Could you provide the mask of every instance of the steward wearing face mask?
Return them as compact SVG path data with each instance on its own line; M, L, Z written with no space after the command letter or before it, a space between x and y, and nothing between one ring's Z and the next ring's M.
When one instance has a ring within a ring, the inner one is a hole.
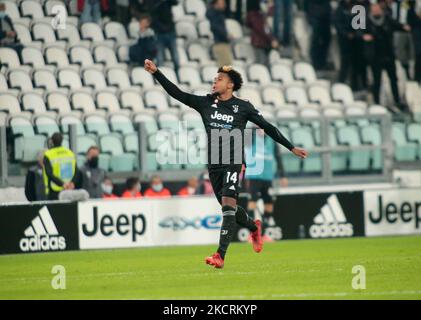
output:
M88 150L86 156L86 161L84 165L80 169L82 177L82 189L85 189L89 194L90 198L103 198L103 190L102 185L104 181L105 177L105 171L98 167L98 163L100 150L97 146L91 146Z
M169 190L163 186L162 180L160 176L156 175L151 178L150 187L145 191L144 196L147 197L171 197L171 194Z

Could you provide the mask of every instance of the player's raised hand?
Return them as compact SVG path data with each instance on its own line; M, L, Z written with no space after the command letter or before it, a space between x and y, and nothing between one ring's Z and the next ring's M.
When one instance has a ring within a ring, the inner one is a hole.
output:
M150 73L152 74L156 72L157 71L157 67L154 62L148 59L145 59L144 65L144 69Z
M293 154L300 158L305 159L308 155L308 151L305 150L305 149L297 147L296 147L291 150Z

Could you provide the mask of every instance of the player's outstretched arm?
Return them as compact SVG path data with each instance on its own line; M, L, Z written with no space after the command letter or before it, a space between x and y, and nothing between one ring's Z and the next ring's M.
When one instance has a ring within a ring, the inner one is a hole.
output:
M253 108L249 118L250 121L258 125L262 129L264 130L266 134L270 136L273 140L279 143L285 147L289 150L295 155L303 159L307 157L309 153L305 149L294 146L278 129L266 120L264 118L253 106Z
M160 71L152 60L146 59L144 65L145 70L152 74L154 77L161 85L164 89L170 96L183 103L189 106L196 105L195 99L197 96L187 93L181 90L173 83L162 73Z

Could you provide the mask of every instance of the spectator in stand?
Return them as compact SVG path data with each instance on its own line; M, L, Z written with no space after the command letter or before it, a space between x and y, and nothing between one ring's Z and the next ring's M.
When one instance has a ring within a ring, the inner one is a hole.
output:
M43 150L38 153L37 158L37 164L29 168L26 176L25 183L25 194L28 201L40 201L47 200L47 197L45 193L45 189L43 173L43 162L44 154L45 150Z
M256 59L256 63L268 65L268 55L271 49L277 49L279 45L275 37L270 33L270 29L266 22L266 18L260 8L260 0L248 0L247 5L247 10L248 10L246 22L247 22L247 26L251 29L251 43L254 47Z
M144 0L142 6L142 10L150 12L152 19L152 28L156 34L157 42L157 62L158 66L163 66L165 59L165 48L170 51L172 61L174 65L174 69L177 75L180 66L176 40L175 24L173 18L172 7L178 4L178 0Z
M306 12L308 21L312 29L310 49L310 54L313 66L317 70L323 70L327 69L327 65L328 55L331 37L331 32L330 28L331 24L331 9L330 0L306 0L305 4L306 6Z
M189 196L193 195L198 194L199 185L199 181L197 177L192 177L187 181L187 185L185 187L181 188L177 194L177 195L182 196Z
M170 191L166 188L163 185L163 183L161 177L157 175L155 175L151 178L150 187L145 191L144 196L147 197L170 197L171 195Z
M14 49L20 56L21 50L22 52L23 47L17 39L17 33L15 32L11 18L5 13L6 7L6 3L0 3L0 47L6 47ZM0 62L0 68L1 66L1 60Z
M352 10L353 0L341 0L334 14L334 24L337 31L337 35L340 54L340 68L338 80L340 82L345 83L349 76L353 71L353 59L355 38L356 36L355 31L352 27L352 21L353 17Z
M236 20L241 24L243 24L242 18L243 4L243 0L226 0L226 8L225 13L226 11L226 17L231 18Z
M213 54L217 61L217 66L221 67L225 65L231 65L233 60L231 50L229 35L226 28L225 19L225 11L226 5L225 0L211 0L210 5L207 10L206 15L210 23L211 30L213 34L214 38L214 44L212 48Z
M415 56L414 76L414 80L421 84L421 4L418 4L414 1L411 5L411 7L408 13L408 22L411 27L414 46Z
M129 52L129 57L131 62L137 64L143 64L146 58L155 61L157 54L157 46L156 37L154 31L150 27L150 16L146 15L142 15L139 19L139 26L140 30L139 34L139 38L136 44L130 47Z
M81 14L80 20L81 24L89 22L93 22L99 24L101 21L101 9L106 12L108 9L108 0L78 0L77 5L78 11L82 13Z
M292 10L293 0L274 0L273 28L273 32L276 39L281 42L284 47L289 47L291 43L291 35L292 17L293 15ZM282 24L282 36L281 38L280 26Z
M375 103L380 105L380 91L383 69L387 72L391 85L394 102L402 111L406 111L406 107L401 101L398 88L398 82L395 61L395 55L393 41L393 33L398 30L405 31L410 31L410 27L391 19L389 15L385 14L382 8L379 4L372 4L370 10L367 20L367 27L363 32L362 37L365 42L365 49L366 59L372 70L373 78L374 82L373 87L373 92Z
M141 186L139 178L135 177L128 177L126 181L126 188L121 197L122 198L140 198L142 197L141 190Z
M86 157L86 161L84 165L80 168L80 172L82 176L82 189L85 189L89 194L90 198L96 199L97 198L102 198L103 196L102 184L105 178L105 170L98 167L100 150L98 146L92 146L87 150Z
M205 195L212 195L214 194L212 185L210 181L208 172L206 172L202 174L199 180L199 187L198 194Z
M112 180L108 177L105 177L101 185L101 186L103 193L103 199L117 199L118 197L113 192L113 188L114 188Z

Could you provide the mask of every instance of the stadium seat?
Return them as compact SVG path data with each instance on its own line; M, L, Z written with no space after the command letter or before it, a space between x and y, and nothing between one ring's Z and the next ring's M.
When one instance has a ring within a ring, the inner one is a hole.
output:
M114 113L119 113L130 114L130 110L120 108L120 103L117 97L114 93L105 91L101 91L103 92L98 92L96 96L97 106L99 109L106 110L109 114Z
M44 13L41 5L38 1L25 0L20 3L20 8L22 15L26 17L30 17L31 19L44 18Z
M295 106L287 104L283 93L282 90L277 87L269 86L265 86L267 87L264 87L261 93L262 99L263 99L263 103L268 104L272 104L274 107L279 108L294 108L295 110Z
M256 82L260 85L267 85L271 83L272 82L270 74L266 66L261 64L253 64L249 66L248 71L248 80Z
M354 150L348 152L349 170L354 171L365 171L369 170L370 166L370 151L366 150ZM337 135L339 145L356 146L361 146L362 144L357 126L353 125L337 128Z
M108 84L117 87L119 90L128 89L134 90L140 92L141 88L140 86L133 86L130 81L127 71L119 68L111 68L106 71L106 75Z
M92 88L88 87L83 87L81 79L78 73L78 72L73 69L67 68L65 68L58 71L57 76L60 87L63 87L68 88L73 91L81 91L85 92L90 93L92 92Z
M42 114L51 113L54 117L55 113L55 112L51 111L47 112L47 109L43 98L40 94L33 92L29 92L22 95L21 100L22 110L32 112L36 114Z
M133 122L136 123L140 123L144 124L146 132L148 136L157 132L158 130L158 126L155 117L150 114L144 113L137 113L133 118Z
M225 21L226 27L228 31L229 29L229 33L232 38L232 40L237 41L244 39L244 36L242 27L238 21L233 19L227 18Z
M18 23L14 21L13 24L14 29L17 35L17 38L22 45L27 46L35 47L39 49L41 49L42 45L42 41L33 41L30 30L29 29L27 25L20 23Z
M113 135L105 135L100 137L99 141L101 153L109 154L110 157L109 162L109 169L114 172L118 172L133 171L135 163L135 155L131 153L124 152L122 144L120 139Z
M14 95L8 93L0 94L0 111L6 112L8 114L13 115L17 115L21 113L20 103L17 97Z
M348 152L338 151L333 151L331 154L331 166L333 173L343 173L347 171L348 165L347 166L348 158ZM335 147L339 145L337 139L335 127L331 126L330 125L329 132L329 145L333 147Z
M70 23L67 23L65 28L64 29L60 28L57 29L57 38L66 42L67 42L67 46L70 48L74 46L80 46L89 49L91 45L91 41L86 39L81 39L77 26Z
M197 28L199 37L202 38L206 39L207 41L211 41L215 38L213 38L213 34L210 27L210 23L209 20L205 19L207 20L202 20L197 23L196 28Z
M255 62L255 55L254 50L251 44L240 42L238 42L233 44L233 50L235 59L243 61L248 64L251 64Z
M179 131L179 126L180 124L178 116L172 113L160 113L158 116L158 123L160 128L170 130L176 133Z
M135 168L139 167L138 159L139 149L138 141L138 137L137 133L133 133L135 134L130 134L124 137L124 148L127 152L132 153L135 155ZM157 166L156 156L155 152L146 152L146 170L149 171L154 171L158 170L158 164Z
M35 89L33 86L32 81L27 72L20 70L13 70L8 75L10 87L16 89L20 90L22 92L37 92L41 94L43 94L44 89Z
M394 122L392 125L392 138L394 143L395 151L394 149L395 156L395 160L400 161L414 161L417 157L418 147L416 143L408 141L405 131L405 123L398 123Z
M131 110L133 112L140 112L145 110L145 108L141 94L136 90L133 90L129 89L127 90L122 90L119 97L120 103L122 108Z
M76 132L77 136L82 136L86 135L86 132L82 122L79 118L73 115L63 115L65 116L61 116L59 122L62 130L61 130L63 134L68 134L69 132L69 126L72 125L76 125Z
M294 75L297 80L302 80L308 85L315 84L329 88L330 84L328 80L317 79L316 73L312 65L306 62L297 62L293 67Z
M209 52L209 50L204 46L200 43L196 42L194 43L190 43L187 47L187 53L190 60L197 61L199 62L201 66L214 65L214 63L211 58Z
M121 114L111 114L109 118L110 125L112 132L117 132L123 135L127 135L129 134L136 133L135 132L132 121L131 120L128 116Z
M74 15L70 15L62 1L54 0L48 0L44 2L44 5L46 16L54 16L58 13L53 11L55 6L56 8L60 5L60 12L64 13L66 17L66 30L70 25L77 26L79 21L78 17ZM59 28L58 27L57 31L62 30L64 29Z
M57 84L56 78L53 72L47 69L41 69L43 70L38 70L34 72L33 73L33 81L36 87L39 88L44 89L46 92L59 91L66 93L68 92L68 89L64 88L59 88Z
M51 64L56 66L61 69L64 68L72 69L78 72L80 68L81 67L77 64L70 64L67 54L63 48L57 47L50 47L45 50L44 55L45 53L45 59L48 64Z
M11 129L11 132L14 138L14 160L25 162L32 162L36 161L38 152L44 149L46 141L46 137L42 135L36 135L32 126L31 122L26 118L18 116L14 116L9 120L9 125Z
M114 92L116 92L116 87L108 86L103 73L97 69L93 69L89 68L82 71L82 78L85 85L85 86L89 86L93 88L95 91L106 90Z
M154 80L151 74L145 70L144 69L143 67L136 67L132 69L131 74L131 79L133 84L135 85L139 85L144 89L149 88L153 88L155 85Z
M302 85L304 83L301 81L295 80L292 73L291 67L285 64L281 63L277 63L273 65L271 65L270 69L272 77L273 80L281 82L283 86L287 86L291 85L298 86Z
M52 27L49 23L41 22L32 25L31 30L32 30L33 38L34 40L38 40L42 42L43 43L43 47L45 48L51 45L55 46L59 46L65 48L66 46L66 42L62 40L58 40L55 35L54 29Z
M312 131L309 127L299 127L291 130L291 137L294 144L295 145L302 147L310 151L309 156L302 163L303 173L320 173L322 165L321 164L321 157L320 153L316 152L312 152L312 150L315 146L315 142Z
M182 67L179 69L179 73L180 81L182 84L186 84L190 86L191 87L196 87L202 85L202 81L201 80L200 75L197 69L193 67Z
M180 37L190 42L198 39L198 36L197 31L193 23L188 21L179 21L175 23L175 26L177 37Z
M55 133L60 131L59 127L55 119L51 117L43 115L41 116L36 116L34 119L34 126L37 133L46 136L47 138L52 136Z
M96 105L92 97L89 93L83 92L74 92L70 97L71 102L74 110L79 110L84 113L82 114L100 113L104 114L107 112L104 110L100 110L96 108Z
M202 20L205 18L206 12L206 7L203 1L199 0L185 0L184 3L184 9L185 13L189 15L193 15L197 20Z
M368 144L379 147L371 152L371 168L375 170L381 170L383 167L383 156L382 151L380 147L382 143L382 138L380 129L377 124L371 124L361 128L361 136L363 144Z
M329 90L325 87L320 85L311 85L308 90L308 95L311 102L319 103L322 108L342 108L342 106L339 102L332 102Z
M23 64L28 65L29 65L33 68L40 69L48 69L53 72L54 70L55 72L55 67L50 65L50 66L45 65L44 57L41 51L41 50L31 47L27 47L22 50L21 55Z
M73 110L72 111L71 105L69 99L67 95L61 92L51 92L47 94L46 99L47 109L50 110L54 111L61 115L70 114L77 115L75 116L80 117L82 113L81 111Z
M341 102L344 106L348 107L349 106L354 106L364 108L368 107L366 103L362 101L355 101L353 95L351 88L347 85L342 83L336 83L332 85L331 89L333 100L336 101Z
M120 23L115 21L110 21L105 24L104 29L105 36L107 39L111 39L115 41L118 44L129 44L130 42L126 31L124 26Z
M127 65L124 63L120 63L117 58L115 54L115 50L114 49L104 45L99 45L94 48L93 52L93 56L96 62L104 64L106 68L116 67L121 68L127 70Z
M0 50L1 63L6 66L10 71L11 69L15 70L19 69L28 72L32 69L28 66L25 66L21 65L20 60L16 51L10 48L1 47Z
M145 92L144 96L144 100L148 108L154 108L157 110L165 110L169 108L169 107L166 94L159 89L149 89Z
M410 123L407 128L408 140L411 142L416 142L418 147L418 159L421 159L421 123Z
M91 40L93 45L97 45L97 44L109 46L111 49L114 45L114 40L109 39L105 39L102 31L100 25L97 24L92 22L85 22L87 23L83 23L80 29L81 33L83 39L87 40Z
M202 79L204 82L209 84L213 83L215 77L217 73L218 68L217 67L213 65L208 65L210 66L205 66L201 69L201 73Z
M84 120L87 132L92 133L99 136L107 135L111 133L109 126L106 119L102 116L97 114L92 114L94 115L87 115Z
M297 105L298 107L307 108L313 108L317 109L320 107L316 104L308 102L307 94L304 88L300 86L288 86L285 91L285 96L288 102Z
M94 68L99 70L103 70L103 65L99 63L95 63L91 53L89 49L85 47L81 46L74 46L69 49L69 55L70 59L73 64L77 64L81 66L81 68Z

